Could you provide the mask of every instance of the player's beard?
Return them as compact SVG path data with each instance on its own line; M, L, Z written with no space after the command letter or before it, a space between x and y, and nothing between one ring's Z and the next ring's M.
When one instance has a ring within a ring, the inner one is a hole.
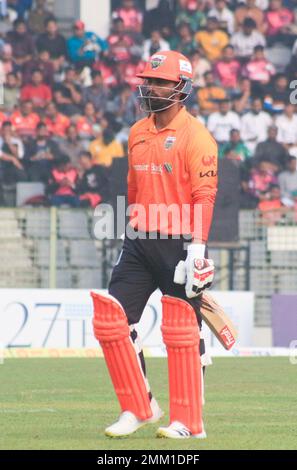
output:
M165 108L168 108L168 104L170 104L167 100L163 99L151 98L150 100L148 97L149 101L149 106L152 112L161 112L165 110Z

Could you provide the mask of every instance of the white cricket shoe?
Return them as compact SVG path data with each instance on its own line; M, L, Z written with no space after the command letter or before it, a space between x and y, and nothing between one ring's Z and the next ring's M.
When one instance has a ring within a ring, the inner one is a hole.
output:
M157 437L163 437L177 439L183 439L194 438L203 439L207 437L206 433L204 429L204 427L202 432L198 434L192 434L190 430L184 425L178 421L174 421L167 427L162 427L158 428L157 433L156 432Z
M105 429L105 435L109 437L122 437L127 436L133 433L143 426L147 424L154 423L158 422L164 415L164 413L159 406L154 397L151 401L151 406L153 414L151 418L144 420L139 420L133 413L129 411L125 411L121 413L118 420L110 426Z

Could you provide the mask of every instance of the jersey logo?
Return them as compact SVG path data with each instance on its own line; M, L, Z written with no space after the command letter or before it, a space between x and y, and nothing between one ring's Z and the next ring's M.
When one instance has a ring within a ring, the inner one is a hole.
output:
M168 136L165 141L164 143L164 147L167 151L168 150L173 147L174 144L176 140L176 137L172 136Z

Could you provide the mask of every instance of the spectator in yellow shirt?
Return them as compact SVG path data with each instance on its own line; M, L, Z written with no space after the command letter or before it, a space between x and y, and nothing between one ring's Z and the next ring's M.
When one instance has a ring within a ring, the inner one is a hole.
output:
M203 50L205 55L207 59L213 62L221 57L221 53L224 47L228 44L229 40L228 35L223 31L218 28L218 21L216 17L208 17L206 27L206 29L195 34L195 38Z
M100 127L94 125L95 129L93 129L96 133L96 138L90 143L89 150L92 156L92 160L94 164L101 165L107 167L111 166L114 158L123 157L125 156L125 154L123 146L120 142L116 140L115 135L112 129L108 128L104 129L101 133Z
M209 115L209 114L218 110L218 101L226 98L226 94L225 90L221 87L216 85L213 72L209 71L204 74L205 86L199 89L197 93L197 98L201 114L205 116Z

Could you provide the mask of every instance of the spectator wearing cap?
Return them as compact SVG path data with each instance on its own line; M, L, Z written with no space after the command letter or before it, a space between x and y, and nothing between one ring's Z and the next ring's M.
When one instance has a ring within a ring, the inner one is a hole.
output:
M59 148L56 142L52 140L49 136L47 128L44 123L38 123L36 131L36 138L30 140L26 143L24 160L30 181L40 181L46 183L48 179L52 165L53 160L59 155Z
M206 72L211 71L212 68L210 63L203 55L200 49L200 48L197 47L190 55L189 57L192 65L193 73L193 86L197 88L204 87L205 85L205 81L204 77Z
M297 145L297 120L296 107L288 101L285 105L283 113L277 116L275 120L275 125L277 126L278 130L277 140L287 148L291 152L292 148L296 149Z
M241 29L232 36L231 41L235 51L235 56L243 62L246 62L253 55L254 49L257 45L262 45L264 48L266 44L265 37L260 32L256 30L256 22L251 18L245 18L242 25Z
M197 43L194 37L190 27L187 23L181 23L177 29L177 35L173 37L170 42L170 46L172 50L178 51L184 55L187 56L191 54L193 50L197 49Z
M209 71L204 74L205 86L197 91L197 98L200 109L202 115L207 116L213 112L217 111L218 107L218 100L226 98L226 91L221 87L217 85L215 81L213 72Z
M246 0L246 4L241 4L236 8L235 13L235 28L237 31L241 29L243 23L246 18L250 18L254 20L256 24L256 29L261 33L265 34L265 30L264 15L263 11L256 5L256 0Z
M204 0L190 0L186 2L185 7L179 7L176 17L176 24L177 28L180 24L185 23L190 26L192 32L196 32L205 26L206 20L206 16L204 10L205 4Z
M124 26L125 31L133 33L141 33L142 31L143 19L143 15L141 11L136 8L134 0L122 0L122 4L120 8L116 9L112 14L113 19L117 18L121 18L123 20Z
M240 121L239 116L235 112L231 110L231 103L229 99L220 100L219 107L219 111L213 113L209 116L207 124L208 129L212 134L216 140L219 144L223 144L229 140L230 132L233 128L234 129L240 130Z
M33 103L30 101L24 101L20 103L19 109L14 111L10 117L10 120L13 126L13 128L19 136L23 138L35 136L36 132L36 128L39 122L40 122L40 118L38 114L33 110Z
M238 60L235 58L234 49L232 45L227 45L222 52L222 59L218 60L214 67L214 72L223 87L229 89L230 91L236 89L238 85L238 81L241 69L241 66Z
M71 162L74 167L78 168L79 164L79 157L80 153L86 149L86 147L81 141L78 135L77 128L75 124L70 124L66 131L65 137L59 143L59 148L61 153L69 156Z
M52 99L52 92L50 87L44 83L42 70L38 69L34 69L32 72L32 76L31 83L24 86L21 90L21 101L30 101L33 103L33 107L37 110L42 110Z
M58 111L56 104L51 102L45 107L45 116L43 120L47 127L49 134L55 138L61 139L65 138L67 130L70 124L70 119L66 116Z
M268 10L265 15L265 21L267 26L266 30L266 34L268 37L268 42L269 46L273 45L274 43L278 41L292 48L292 46L296 37L296 33L294 36L293 28L294 18L294 13L287 8L284 7L282 0L270 0Z
M2 126L0 140L0 184L15 184L19 181L23 181L27 180L22 161L24 154L24 149L22 141L18 138L14 137L12 131L12 125L10 121L4 121Z
M44 83L52 88L54 81L54 67L50 59L49 51L45 50L39 50L37 57L30 60L23 65L22 78L23 85L27 84L31 82L31 77L34 69L38 69L42 71L43 75Z
M227 4L226 0L215 0L215 7L210 10L208 14L209 17L216 17L219 23L219 28L226 31L229 35L232 35L234 31L234 15L232 11L226 6Z
M47 18L45 21L45 32L37 36L36 45L38 52L46 50L49 54L54 67L55 71L58 71L67 58L67 52L66 41L63 35L59 34L58 26L57 22L55 18Z
M221 55L223 48L227 45L229 41L228 36L225 32L220 30L218 21L216 17L207 17L206 29L204 31L200 31L195 34L195 39L201 47L207 59L213 62L219 59Z
M35 48L32 36L28 31L26 23L23 19L19 18L14 22L13 31L7 33L7 42L12 46L13 56L15 61L17 65L21 66L27 61L31 59L34 53Z
M262 85L267 85L275 73L275 69L272 63L266 59L264 51L264 46L259 45L254 48L254 52L252 57L246 65L245 65L243 73L253 82Z
M67 44L69 57L71 61L75 64L82 66L86 65L91 66L94 62L101 52L105 52L108 46L106 41L98 37L95 33L86 31L84 22L79 20L74 23L73 28L74 35L68 39Z
M263 110L263 106L262 102L260 98L253 98L251 106L251 111L243 115L241 119L241 134L244 141L248 147L253 154L258 143L263 142L267 137L269 127L272 125L272 119L268 113Z
M91 102L94 106L97 113L104 113L107 105L108 96L108 92L103 80L101 72L97 70L92 72L92 85L88 87L83 90L83 103Z
M278 129L275 125L271 125L268 129L268 137L264 142L260 142L256 147L254 157L256 161L268 161L282 169L284 169L289 157L289 153L285 147L277 141L277 137Z
M31 10L30 11L28 17L28 25L31 32L36 35L40 34L45 32L45 22L48 18L52 18L53 14L49 11L46 8L46 0L36 0L35 8Z
M151 55L152 55L160 51L166 51L170 50L170 46L168 42L162 38L161 32L158 30L153 30L152 32L151 30L150 38L144 41L142 57L144 61L148 61Z
M4 86L3 99L3 107L7 113L12 113L14 110L18 105L20 98L20 87L15 73L12 72L7 75L6 82Z

